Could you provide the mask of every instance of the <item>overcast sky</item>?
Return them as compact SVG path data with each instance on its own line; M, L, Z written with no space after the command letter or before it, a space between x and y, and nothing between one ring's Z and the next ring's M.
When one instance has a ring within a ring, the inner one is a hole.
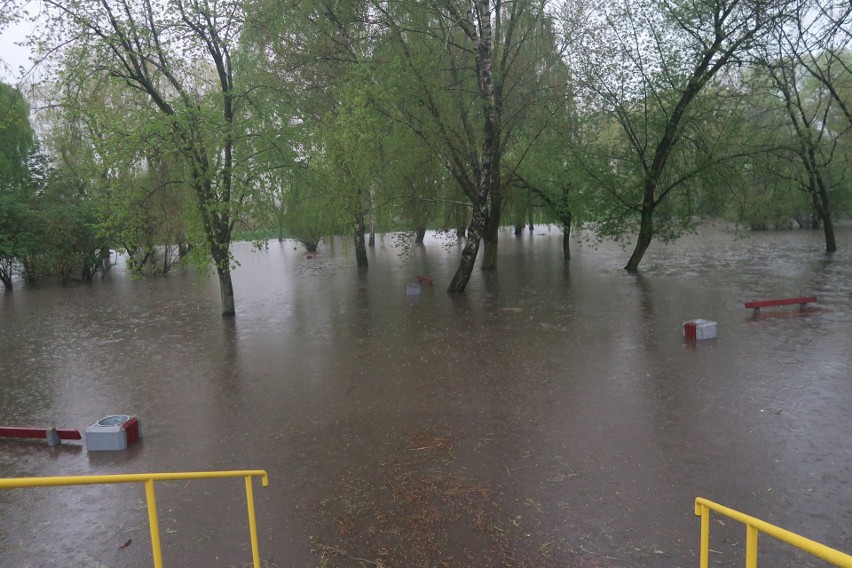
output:
M0 80L7 83L16 84L21 78L20 66L28 70L32 64L29 60L30 54L29 48L20 46L16 44L25 40L27 34L32 28L29 22L24 21L5 30L0 35Z

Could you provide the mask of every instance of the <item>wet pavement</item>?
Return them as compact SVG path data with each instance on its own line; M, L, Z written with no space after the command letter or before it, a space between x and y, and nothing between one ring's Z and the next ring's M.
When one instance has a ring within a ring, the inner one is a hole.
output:
M658 567L697 566L699 524L692 501L700 495L849 552L852 548L852 445L849 441L852 389L852 227L838 230L839 253L826 257L818 231L754 234L746 239L712 226L671 246L654 243L638 277L621 270L630 252L615 245L576 240L568 267L561 260L561 233L543 227L521 237L501 234L499 270L492 274L475 273L463 297L448 296L444 290L456 267L459 248L433 237L407 257L387 238L371 251L369 272L357 271L351 249L341 242L310 260L288 243L271 242L265 252L237 246L236 320L220 319L215 278L189 270L144 280L131 280L119 265L94 285L22 287L0 298L0 425L84 427L111 413L136 414L143 420L144 440L126 451L89 453L77 442L50 449L41 442L0 440L0 477L266 468L271 485L255 488L261 556L276 567L353 566L500 566ZM151 566L150 541L142 486L98 486L0 492L0 567ZM241 480L159 483L157 493L166 566L242 566L251 561ZM745 530L715 517L711 529L711 566L743 566ZM755 321L743 301L813 294L820 299L815 310L768 309ZM764 536L760 548L761 566L822 566ZM718 321L719 339L687 343L681 323L696 317ZM406 286L419 273L435 279L419 296L406 296Z

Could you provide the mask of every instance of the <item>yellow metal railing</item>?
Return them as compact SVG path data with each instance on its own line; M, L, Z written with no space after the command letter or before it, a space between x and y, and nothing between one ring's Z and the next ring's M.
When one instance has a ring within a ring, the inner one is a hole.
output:
M262 485L268 486L268 476L265 470L239 470L233 471L160 473L53 477L9 478L0 479L0 490L5 489L105 484L134 483L144 483L145 489L153 555L154 568L162 568L163 565L154 487L154 481L190 480L243 477L245 481L249 526L254 568L260 568L254 501L252 483L252 477L261 477Z
M844 553L771 524L699 497L695 501L695 514L701 517L700 568L708 568L710 516L710 510L746 525L746 568L757 568L757 548L758 534L763 533L768 535L826 561L834 565L846 568L852 568L852 556Z

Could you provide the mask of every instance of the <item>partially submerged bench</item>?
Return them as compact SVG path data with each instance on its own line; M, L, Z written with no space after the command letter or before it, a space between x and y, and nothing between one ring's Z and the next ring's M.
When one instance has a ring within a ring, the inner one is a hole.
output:
M58 445L61 440L82 440L82 435L78 430L74 429L44 428L20 427L0 427L0 437L47 439L48 445L53 446Z
M748 309L753 309L753 315L756 316L760 314L760 308L764 307L768 307L792 305L798 304L802 310L805 308L808 303L813 303L817 302L817 298L814 296L809 296L805 297L801 297L778 299L745 302L744 306Z

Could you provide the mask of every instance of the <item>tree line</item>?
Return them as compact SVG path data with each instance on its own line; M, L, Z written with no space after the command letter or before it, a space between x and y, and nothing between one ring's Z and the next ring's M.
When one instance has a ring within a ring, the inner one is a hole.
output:
M437 0L47 0L31 42L47 80L0 88L0 280L10 289L15 271L32 280L48 276L89 279L109 267L110 249L123 249L134 273L164 272L187 259L212 263L219 278L223 315L234 315L231 243L237 234L293 236L312 250L325 235L349 234L359 266L365 267L376 230L402 229L421 239L427 227L458 232L464 244L449 292L463 292L480 256L482 270L496 269L499 229L503 225L525 226L533 212L563 228L563 258L568 261L570 229L583 227L602 237L636 239L625 270L635 272L652 241L675 239L705 217L726 218L756 229L797 225L823 229L827 252L836 251L833 223L852 209L848 172L852 123L852 5L841 0Z

